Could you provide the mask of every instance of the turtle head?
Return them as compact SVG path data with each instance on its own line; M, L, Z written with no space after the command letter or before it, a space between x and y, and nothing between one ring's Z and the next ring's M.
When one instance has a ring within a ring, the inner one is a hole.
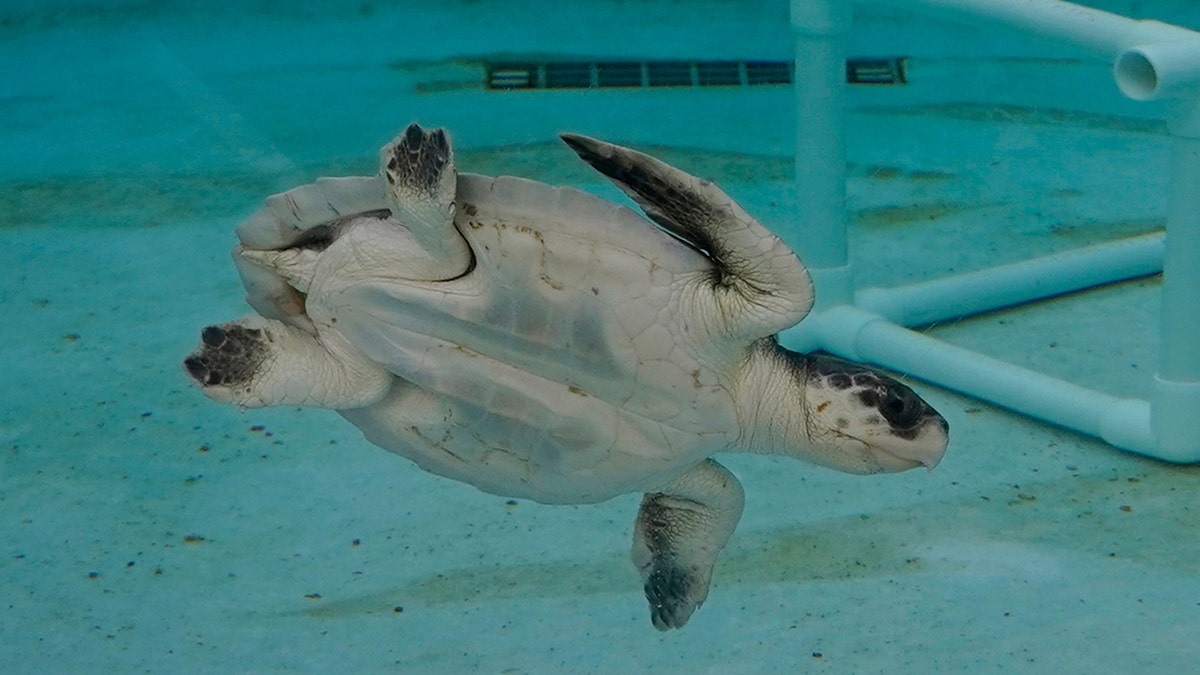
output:
M803 379L807 435L815 450L821 451L815 461L852 473L898 472L922 466L932 469L940 462L948 443L948 422L910 388L892 378L859 364L823 355L806 355Z
M794 353L772 344L776 375L787 378L780 386L792 390L793 395L772 397L780 405L771 407L772 445L809 461L850 473L865 474L903 471L923 466L931 469L940 462L948 443L948 425L944 418L907 386L866 366L825 355Z

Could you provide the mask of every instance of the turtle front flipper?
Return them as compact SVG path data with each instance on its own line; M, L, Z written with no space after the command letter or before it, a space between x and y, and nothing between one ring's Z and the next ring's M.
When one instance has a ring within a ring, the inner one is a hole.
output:
M814 297L812 283L806 268L788 246L751 216L713 182L696 177L640 152L580 135L562 133L561 138L585 161L608 178L635 200L653 221L678 238L705 254L713 263L712 282L720 328L739 341L772 335L800 321L811 309Z
M389 207L394 217L406 226L425 250L452 276L465 272L470 265L471 253L465 240L454 226L456 207L457 174L450 142L443 129L426 130L416 124L412 124L380 151L380 170Z
M706 598L716 558L730 537L742 513L744 497L740 482L726 469L711 459L702 462L659 491L646 493L637 516L632 557L643 578L645 594L649 602L652 622L660 630L682 627Z
M276 320L248 317L237 321L203 328L200 346L183 361L184 369L208 397L219 402L248 407L281 405L312 406L336 409L347 409L371 405L387 394L394 379L390 372L345 349L337 357L309 333Z

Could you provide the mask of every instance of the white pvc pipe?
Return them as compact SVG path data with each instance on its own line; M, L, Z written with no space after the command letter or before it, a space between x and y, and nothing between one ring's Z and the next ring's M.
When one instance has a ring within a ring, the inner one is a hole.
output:
M1066 44L1112 62L1114 79L1123 94L1137 101L1190 95L1200 84L1200 40L1195 32L1177 26L1149 20L1142 21L1058 0L870 0L874 2L903 7L908 10L937 14L957 21L975 23L999 23L1044 39Z
M1117 447L1173 461L1196 461L1200 455L1163 456L1158 451L1150 427L1150 407L1147 402L1134 399L1122 399L1082 387L939 341L897 326L880 317L850 306L834 308L813 318L824 350L850 359L878 363L925 380L981 398L1030 416L1101 438Z
M1200 136L1200 131L1187 123L1196 118L1192 110L1180 109L1172 127L1174 133L1171 166L1171 196L1167 229L1167 249L1164 265L1160 331L1159 364L1152 397L1154 430L1163 452L1178 455L1189 455L1200 451Z
M1123 94L1135 100L1148 100L1194 96L1200 83L1200 43L1197 39L1197 34L1186 31L1192 34L1185 39L1179 38L1173 41L1167 35L1161 34L1153 36L1157 41L1131 47L1121 53L1114 59L1113 74L1119 88ZM1158 24L1159 27L1175 28L1166 24ZM1141 22L1147 24L1158 22Z
M1157 273L1163 268L1164 237L1161 232L1098 245L978 271L892 288L864 288L855 293L855 305L903 326L921 326L947 319L966 316L1104 284Z
M791 0L792 23L796 34L797 156L796 183L800 220L807 225L804 242L790 242L806 256L824 298L810 318L783 336L785 343L803 350L824 349L850 359L875 362L996 403L1022 413L1102 438L1114 446L1170 461L1192 462L1200 459L1200 289L1200 36L1189 30L1153 21L1140 21L1058 0L873 0L974 23L998 23L1111 60L1116 84L1125 95L1138 100L1170 98L1176 101L1169 121L1175 140L1172 163L1172 202L1167 229L1168 246L1156 235L896 289L866 289L853 299L851 271L846 250L844 188L843 74L844 40L849 14L844 0ZM915 324L1002 306L1156 271L1165 264L1161 360L1151 401L1120 399L944 343L897 326L881 316L848 304L853 300L903 322Z
M1043 419L1099 436L1117 446L1172 461L1200 461L1200 286L1200 33L1154 21L1140 21L1058 0L875 0L971 23L998 23L1111 60L1114 79L1121 92L1134 100L1172 99L1172 109L1168 121L1174 138L1171 163L1172 191L1165 243L1153 245L1164 250L1160 361L1150 401L1105 401L1079 388L937 343L925 345L924 358L915 363L904 345L922 342L879 319L861 322L850 344L845 334L827 336L832 350L847 349L865 358L911 370L916 374ZM1038 291L1037 285L1014 278L1021 267L1010 266L957 280L944 280L892 292L866 291L859 300L882 311L896 304L905 305L892 316L909 321L928 319L958 303L967 308L1006 301ZM1077 268L1080 258L1051 266L1062 282L1085 280L1088 271ZM1105 266L1120 267L1141 255L1099 252ZM819 325L839 325L836 312L824 312ZM924 366L925 360L934 360L941 365ZM999 288L991 291L987 282L996 282ZM944 370L951 363L959 372Z
M1200 382L1200 311L1200 139L1176 138L1172 141L1171 198L1166 239L1167 245L1162 302L1162 326L1159 373L1169 380Z
M823 307L852 302L853 282L848 260L846 221L845 80L846 38L851 22L850 0L791 0L791 18L795 39L794 88L796 112L795 223L803 225L784 237L801 255L821 290L817 300Z

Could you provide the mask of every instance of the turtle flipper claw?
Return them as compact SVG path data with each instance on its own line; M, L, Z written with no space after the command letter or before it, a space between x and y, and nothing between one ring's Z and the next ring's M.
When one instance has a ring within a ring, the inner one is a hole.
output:
M244 327L235 323L209 326L202 330L200 348L184 360L184 366L189 375L207 391L214 387L237 387L250 381L267 355L263 330Z
M650 607L651 621L657 629L664 631L685 625L695 610L701 606L707 595L713 566L701 567L681 565L669 556L654 559L649 569L643 571L644 579L644 591Z

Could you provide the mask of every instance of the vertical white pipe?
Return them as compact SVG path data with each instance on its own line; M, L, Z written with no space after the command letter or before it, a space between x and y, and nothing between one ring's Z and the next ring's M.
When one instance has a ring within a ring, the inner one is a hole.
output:
M1164 452L1185 455L1200 452L1200 99L1177 104L1171 120L1172 133L1171 196L1167 226L1160 327L1159 368L1152 399L1152 422L1158 441Z
M1191 130L1175 127L1172 143L1171 174L1171 193L1167 224L1162 303L1162 326L1159 373L1163 378L1175 381L1200 382L1200 129Z
M791 0L791 19L795 35L794 88L796 100L796 148L795 177L796 221L783 238L798 251L813 275L817 290L818 308L851 303L853 289L847 250L845 192L845 88L846 38L851 22L850 0Z

